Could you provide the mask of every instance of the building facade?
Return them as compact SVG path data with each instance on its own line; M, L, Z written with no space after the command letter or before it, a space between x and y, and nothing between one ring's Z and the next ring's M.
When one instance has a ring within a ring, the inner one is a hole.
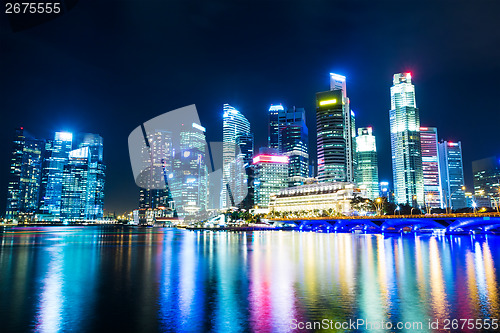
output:
M42 167L45 143L43 140L39 140L32 137L21 127L16 129L13 142L7 194L6 219L34 220L34 214L38 212L40 199Z
M467 207L465 196L464 177L462 156L461 141L457 142L441 141L438 145L439 163L441 182L443 207L449 209L447 210L459 209Z
M354 167L355 163L354 156L353 132L354 124L354 113L350 111L349 102L346 92L346 84L345 77L331 73L330 76L330 91L322 92L316 94L316 115L317 137L317 177L320 182L350 181L354 181Z
M64 166L68 164L69 160L69 153L72 149L73 145L73 134L68 132L56 132L53 140L48 140L46 146L46 154L44 160L44 164L42 176L40 213L44 215L44 219L54 220L56 221L60 220L63 179Z
M420 142L420 128L419 111L416 105L415 94L415 89L412 83L410 73L400 73L393 76L393 85L390 90L391 96L391 110L389 111L390 121L393 180L396 203L406 203L416 207L419 204L424 204L424 188L421 151Z
M248 192L244 163L244 158L237 143L237 138L241 136L248 136L250 133L250 122L236 109L228 104L223 104L223 182L220 199L220 204L221 208L226 208L237 205L244 200ZM230 183L233 185L231 189Z
M358 187L365 189L366 193L366 197L373 200L379 196L379 188L378 165L376 145L376 141L370 126L365 128L358 128L358 134L356 138L356 158L357 162L356 179L356 183Z
M288 186L288 170L289 160L288 156L282 155L259 154L253 158L254 171L255 175L254 188L255 193L254 200L255 205L259 208L269 208L269 203L270 195Z
M68 163L63 166L63 175L61 199L61 219L64 221L89 221L103 219L104 190L105 178L105 166L103 162L103 138L96 134L86 133L79 135L78 148L69 152L68 157Z
M275 149L280 149L280 118L282 118L282 114L285 113L285 108L280 104L278 105L271 105L268 111L269 116L268 131L268 147Z
M194 123L190 125L183 125L180 134L180 143L179 147L180 151L175 154L175 158L173 162L173 173L168 175L170 188L172 193L172 197L175 203L175 209L179 217L184 217L197 214L206 210L208 206L208 172L205 145L206 147L205 128L198 124Z
M99 135L86 133L79 135L75 141L71 132L56 132L53 140L47 140L35 139L27 135L22 127L16 131L11 162L11 172L8 189L6 217L10 219L19 219L33 221L66 221L95 220L103 218L105 167L103 160L103 146L102 139ZM78 148L72 149L74 143Z
M431 127L420 127L421 150L422 158L422 164L424 187L424 199L427 207L436 208L443 208L442 201L442 189L439 168L438 143L437 128Z
M490 203L490 207L498 208L500 201L500 156L492 156L487 158L478 160L472 162L472 166L474 186L474 194L489 198Z
M360 189L355 187L354 183L338 182L333 183L321 183L298 186L283 189L271 196L269 212L303 212L319 210L325 211L330 210L338 214L348 214L352 211L351 206L351 200L356 196L360 196L364 197L367 195Z

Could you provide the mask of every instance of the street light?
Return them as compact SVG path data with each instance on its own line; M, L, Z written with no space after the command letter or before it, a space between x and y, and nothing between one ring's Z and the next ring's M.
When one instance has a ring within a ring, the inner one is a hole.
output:
M381 214L382 206L383 202L383 198L379 197L377 198L376 198L374 202L372 202L377 211L377 216L380 216Z
M396 211L398 211L400 216L401 214L400 213L400 206L396 206L398 207L394 210L394 215L396 215Z
M431 214L432 209L433 207L431 206L433 195L432 193L428 193L427 197L428 199L426 203L425 202L426 211L427 209L427 214Z

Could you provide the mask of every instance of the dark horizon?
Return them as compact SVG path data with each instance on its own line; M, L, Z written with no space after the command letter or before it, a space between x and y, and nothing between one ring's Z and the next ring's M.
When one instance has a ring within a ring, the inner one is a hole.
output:
M22 126L38 138L51 138L54 131L87 132L101 134L104 142L104 160L106 165L105 210L120 214L138 207L138 189L134 182L128 154L127 138L131 131L143 122L168 111L195 103L202 123L207 129L207 141L222 139L222 105L227 102L242 112L250 121L256 140L256 148L267 145L267 111L270 104L305 107L311 143L315 143L315 93L329 89L329 72L347 76L347 92L356 115L356 127L372 126L377 140L380 181L387 180L392 184L392 173L389 129L390 89L393 73L412 72L422 127L438 127L438 139L462 142L466 187L472 187L472 161L500 154L496 131L500 118L495 95L500 85L500 32L495 14L500 11L500 4L491 1L435 3L431 2L405 3L389 1L377 4L362 1L357 3L320 1L312 3L296 1L246 2L218 1L209 3L190 1L155 2L123 1L105 2L89 1L79 3L63 16L27 30L12 32L5 15L0 20L1 107L3 116L3 129L0 133L0 212L5 209L11 142L14 128ZM315 156L315 145L310 145L311 156Z

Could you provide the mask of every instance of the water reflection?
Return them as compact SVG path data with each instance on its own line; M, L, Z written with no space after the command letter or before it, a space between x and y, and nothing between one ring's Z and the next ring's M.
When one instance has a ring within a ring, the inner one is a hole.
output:
M160 331L277 332L291 331L298 322L327 320L337 322L360 319L370 322L422 322L424 331L428 331L428 321L438 319L499 318L499 300L500 238L495 236L467 237L400 236L274 232L233 233L229 232L194 232L170 229L66 228L9 229L0 235L0 319L7 331L55 332L59 331L106 332L113 331L156 332Z

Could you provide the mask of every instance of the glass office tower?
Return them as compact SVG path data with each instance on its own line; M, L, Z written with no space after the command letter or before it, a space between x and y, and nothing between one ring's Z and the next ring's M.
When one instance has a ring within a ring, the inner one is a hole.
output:
M354 113L350 111L349 103L349 99L346 94L346 84L344 76L330 73L330 91L322 92L316 94L316 114L317 136L317 154L318 162L317 177L320 182L335 181L354 181L354 164L353 135Z
M63 176L64 166L68 164L69 158L69 153L72 149L73 145L73 134L68 132L56 132L53 140L48 140L46 147L46 154L42 176L42 196L41 200L40 211L43 215L43 219L50 220L59 221L61 213L61 203L63 180Z
M442 141L438 144L439 163L442 191L442 197L443 207L450 209L448 210L465 208L467 206L465 197L463 168L461 142L456 142Z
M366 196L370 199L375 200L379 195L378 164L375 137L372 132L372 127L367 127L365 128L358 128L358 134L356 138L356 158L357 162L356 181L358 187L366 189Z
M393 76L393 85L390 89L391 95L391 109L389 113L390 119L392 161L395 197L397 203L407 203L413 206L424 203L424 190L421 149L420 144L420 128L419 111L416 106L415 95L415 88L411 81L411 73L400 73Z
M33 220L36 213L39 207L41 176L42 172L42 161L45 144L44 140L39 140L32 137L21 127L16 129L13 141L10 170L8 184L6 214L6 219L12 219Z
M180 152L176 153L173 169L173 176L169 174L169 185L172 191L172 196L174 200L177 213L179 217L184 217L197 214L207 209L208 201L208 172L205 146L206 148L205 128L198 124L193 123L189 126L184 124L180 134Z
M285 108L281 105L271 105L269 109L269 113L268 136L268 147L275 149L280 149L280 118L282 118L282 114L285 112Z
M236 109L228 104L223 104L223 184L227 185L222 187L220 204L222 208L227 208L235 205L242 201L248 192L247 183L244 179L244 164L243 157L237 144L237 137L250 134L250 122ZM233 189L227 188L229 183L235 184Z
M68 157L68 161L63 167L63 178L61 196L61 210L60 215L62 220L67 221L91 221L103 218L104 191L105 175L105 166L103 162L103 138L96 134L85 133L78 135L77 141L79 147L69 152Z
M442 203L441 182L439 169L438 146L437 128L431 127L420 127L421 148L422 158L423 179L424 183L424 198L426 206L434 208L443 208Z

